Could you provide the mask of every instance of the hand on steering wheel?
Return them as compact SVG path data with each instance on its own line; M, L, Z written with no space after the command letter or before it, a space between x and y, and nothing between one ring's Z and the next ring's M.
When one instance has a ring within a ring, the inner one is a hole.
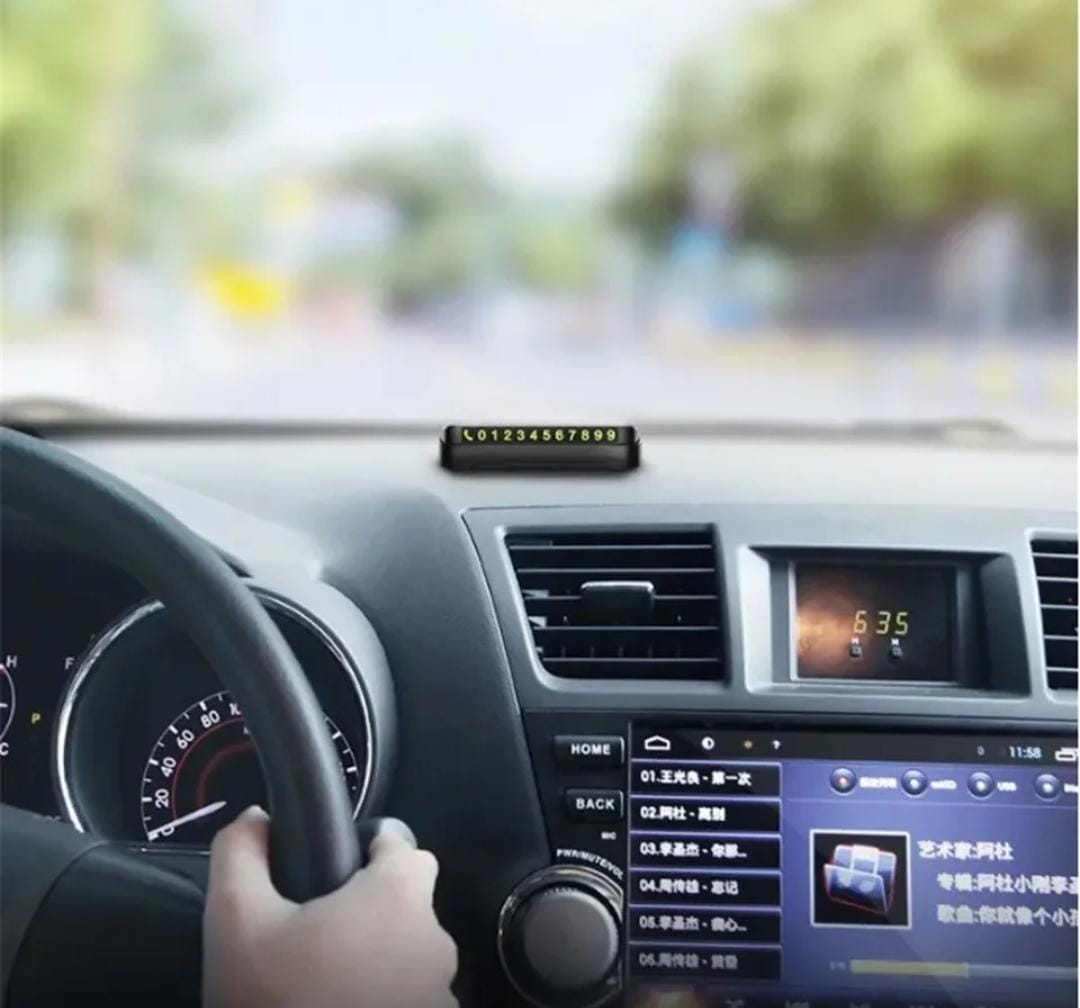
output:
M432 896L438 869L435 858L390 832L379 833L370 846L370 863L336 892L301 905L281 897L270 880L268 854L268 818L260 809L250 809L216 836L212 849L210 882L204 928L203 1008L457 1008L449 989L457 967L456 946L433 915Z

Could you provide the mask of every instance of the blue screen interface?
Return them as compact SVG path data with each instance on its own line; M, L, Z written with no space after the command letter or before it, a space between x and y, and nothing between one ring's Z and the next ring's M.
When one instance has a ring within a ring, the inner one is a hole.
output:
M633 1008L1061 1008L1077 1005L1077 740L839 732L747 732L635 725L629 765L626 1003Z

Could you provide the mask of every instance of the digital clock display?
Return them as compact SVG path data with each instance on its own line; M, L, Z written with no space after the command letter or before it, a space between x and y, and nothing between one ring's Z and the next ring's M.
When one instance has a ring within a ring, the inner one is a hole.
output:
M1044 750L1041 745L1023 744L1011 744L1006 747L1006 754L1011 760L1025 762L1041 762L1044 758Z
M952 681L953 632L952 603L954 572L948 567L925 565L861 565L811 563L795 565L797 673L800 678L829 678L892 681L937 682Z

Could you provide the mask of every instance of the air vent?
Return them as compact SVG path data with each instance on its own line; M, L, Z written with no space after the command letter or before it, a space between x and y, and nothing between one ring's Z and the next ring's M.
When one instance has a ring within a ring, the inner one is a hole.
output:
M1053 689L1076 689L1078 673L1078 564L1076 539L1037 538L1031 542L1040 600L1048 685Z
M506 538L539 660L554 675L577 678L715 679L721 674L718 581L712 531L705 526L674 530L606 530L512 534Z

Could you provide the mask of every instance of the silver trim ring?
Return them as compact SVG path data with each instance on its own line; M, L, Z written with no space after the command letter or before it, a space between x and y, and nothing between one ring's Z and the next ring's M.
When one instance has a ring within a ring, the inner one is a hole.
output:
M622 937L623 931L623 894L618 885L607 876L592 868L568 863L559 863L538 870L520 881L505 899L498 915L496 939L497 953L504 975L517 994L536 1008L551 1008L547 1003L539 1000L519 985L510 968L505 955L507 930L515 914L534 893L563 885L581 889L598 899L611 912ZM622 966L618 965L613 975L618 983L611 991L604 992L596 999L578 1008L596 1008L607 1003L622 990Z
M57 782L64 816L79 832L87 832L87 827L77 808L68 775L67 761L71 725L75 706L81 691L94 668L106 651L125 633L139 622L165 608L161 601L151 600L137 606L106 627L78 663L65 688L60 706L53 749ZM267 589L249 585L251 591L266 609L282 613L313 634L326 648L344 671L352 687L361 710L365 732L364 775L353 811L354 820L358 818L369 793L374 769L375 755L374 727L369 704L359 672L347 653L325 627L306 610L287 599Z

